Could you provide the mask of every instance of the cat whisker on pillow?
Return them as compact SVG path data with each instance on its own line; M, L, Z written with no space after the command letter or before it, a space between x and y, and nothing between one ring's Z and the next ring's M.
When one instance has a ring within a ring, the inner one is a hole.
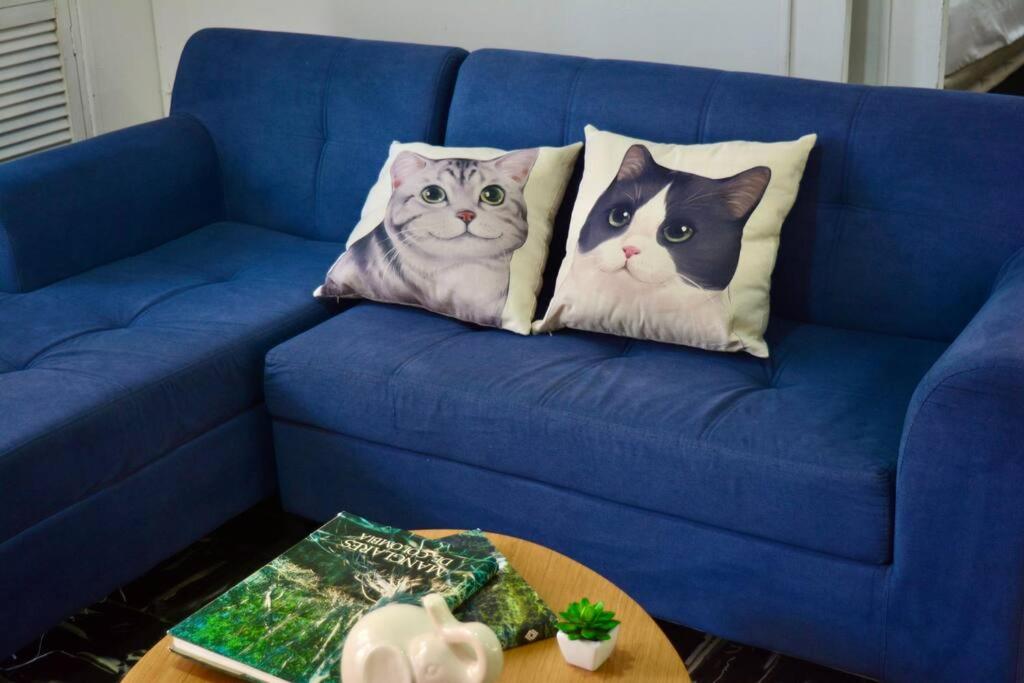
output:
M394 274L398 274L400 270L401 253L397 244L395 244L381 256L381 266L382 270Z
M384 252L381 256L381 260L384 264L388 264L392 261L396 260L399 256L399 247L397 243L393 243L391 247Z
M685 284L689 286L697 289L703 292L709 291L707 289L692 279L681 273L675 273L679 279Z
M397 252L398 246L414 248L420 247L425 244L429 244L436 238L428 232L406 231L399 234L394 246L388 253L393 254L392 259L397 260L403 258L403 253Z

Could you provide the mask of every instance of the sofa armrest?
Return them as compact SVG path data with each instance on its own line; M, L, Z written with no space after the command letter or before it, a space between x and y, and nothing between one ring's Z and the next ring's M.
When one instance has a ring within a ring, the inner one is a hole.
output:
M986 303L920 383L908 409L897 472L893 567L889 578L886 651L899 653L882 672L885 680L958 680L1021 681L1022 616L1024 612L1024 251L1020 251L1005 264ZM949 656L971 646L972 657Z
M0 165L0 292L26 292L103 264L150 249L222 217L223 205L217 157L210 135L200 123L189 116L173 116Z
M972 400L981 394L985 399L1019 404L1022 396L1024 372L1024 250L1020 250L1004 264L988 299L970 323L928 373L916 390L909 407L903 442L904 450L908 443L923 426L915 424L921 419L927 420L926 404L940 400L945 403Z

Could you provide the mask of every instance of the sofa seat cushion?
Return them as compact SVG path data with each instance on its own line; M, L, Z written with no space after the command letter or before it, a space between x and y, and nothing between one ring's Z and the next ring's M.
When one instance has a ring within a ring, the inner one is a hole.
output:
M219 222L143 254L119 261L34 291L0 298L0 482L4 482L0 519L0 540L6 539L37 522L125 478L171 450L259 403L262 398L261 365L267 348L327 317L324 308L310 295L340 248L338 244L311 241L249 225Z
M895 465L906 407L917 382L945 347L939 343L774 320L768 330L770 360L579 332L527 338L483 329L416 310L366 302L273 349L267 358L266 399L274 419L286 420L589 494L606 500L865 562L884 563L890 558ZM522 510L529 515L571 515L573 510ZM444 479L422 484L444 488ZM473 493L451 490L455 498Z

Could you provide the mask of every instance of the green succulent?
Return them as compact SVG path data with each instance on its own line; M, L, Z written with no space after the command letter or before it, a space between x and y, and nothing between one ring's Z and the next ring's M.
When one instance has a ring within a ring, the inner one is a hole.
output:
M615 612L604 610L604 602L591 603L586 597L580 601L571 603L566 610L558 615L563 619L555 626L571 640L606 641L610 638L609 634L620 622L614 619Z

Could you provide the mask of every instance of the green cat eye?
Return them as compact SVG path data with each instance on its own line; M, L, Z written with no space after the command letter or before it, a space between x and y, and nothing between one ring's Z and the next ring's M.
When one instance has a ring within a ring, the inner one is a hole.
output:
M677 226L668 226L663 229L663 234L666 240L671 243L679 243L687 241L694 235L694 231L691 227L684 225Z
M437 185L431 185L426 187L421 191L420 195L423 200L428 203L434 204L442 202L447 198L444 189Z
M609 212L608 219L609 224L617 228L622 227L631 221L632 215L628 209L621 207L616 207Z
M487 204L495 206L502 204L505 197L505 192L499 185L489 185L482 190L480 194L480 200Z

